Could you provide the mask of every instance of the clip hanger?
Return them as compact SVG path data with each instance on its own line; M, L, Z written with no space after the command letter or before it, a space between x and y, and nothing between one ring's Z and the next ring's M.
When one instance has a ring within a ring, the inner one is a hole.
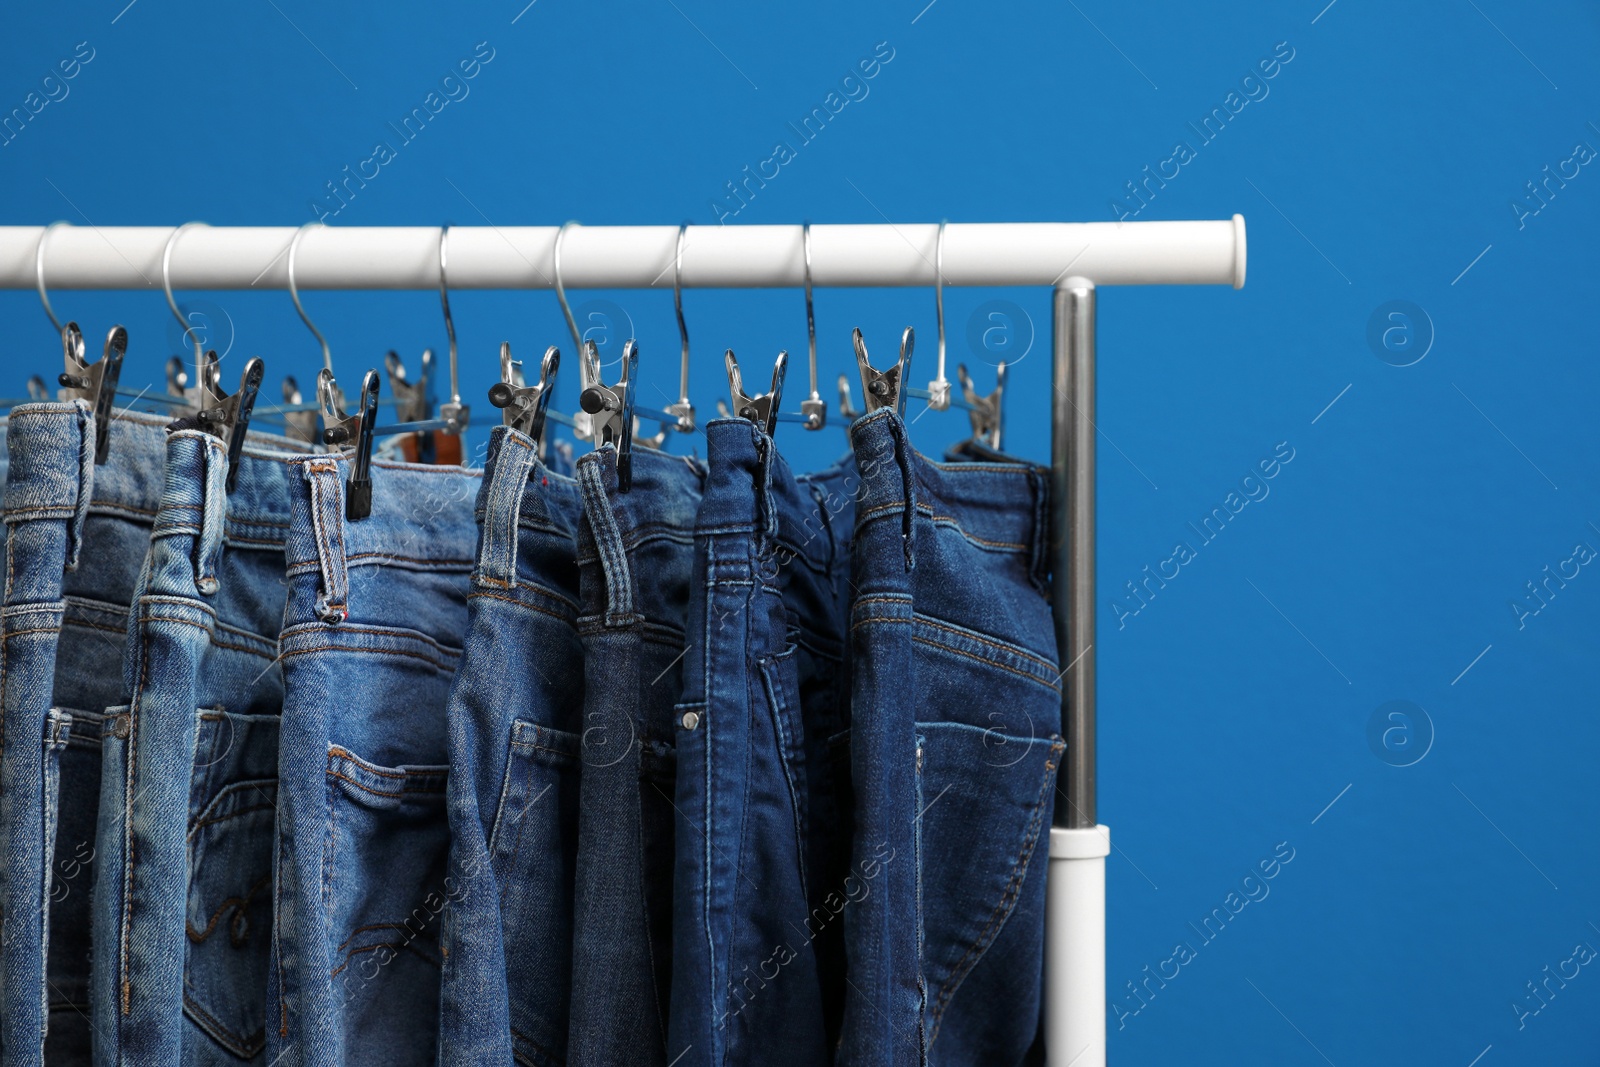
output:
M121 325L114 326L108 334L101 359L91 365L86 360L84 339L76 322L69 322L62 327L65 370L57 379L64 392L63 400L82 400L89 404L93 413L96 435L95 464L103 464L109 456L109 436L112 406L128 341L127 330Z
M254 407L264 375L264 362L257 356L246 362L237 391L230 395L223 392L220 383L221 374L219 359L215 350L205 352L198 392L199 409L195 416L200 429L225 442L228 459L226 490L231 493L236 485L241 457Z
M819 430L826 424L827 406L817 390L817 370L815 322L812 286L812 266L810 224L805 221L802 232L804 271L804 293L805 297L808 344L810 392L808 397L800 402L800 410L803 417L803 424L807 430Z
M898 359L894 366L884 371L878 371L871 365L861 330L857 327L852 334L854 349L862 382L867 414L888 408L903 416L907 389L907 379L914 341L914 329L908 326L903 332Z
M346 493L346 518L352 522L370 516L372 503L372 484L370 472L380 380L376 370L368 370L364 375L356 412L346 413L343 408L343 399L331 372L324 368L318 374L318 399L325 427L322 440L329 446L353 448L352 466Z
M500 351L501 381L489 389L489 400L492 405L503 410L503 424L527 435L538 445L542 445L545 421L560 360L560 353L556 346L549 346L541 361L539 381L533 386L526 385L521 370L521 362L512 358L509 342L503 342Z
M665 412L677 421L668 424L680 432L693 432L696 428L695 409L688 395L690 360L690 345L682 301L682 261L687 223L682 223L679 228L675 247L674 302L676 320L680 336L680 399L666 408ZM661 431L661 443L665 441L665 432Z
M605 386L600 375L601 368L597 346L592 340L584 342L582 363L588 383L580 394L580 408L591 417L591 428L597 448L610 444L617 448L617 471L619 492L627 492L631 487L631 448L633 443L635 382L638 362L638 344L633 338L624 344L619 381L615 386Z
M167 394L175 400L175 414L182 414L183 409L194 410L199 406L199 387L190 387L188 374L183 359L175 355L168 358L166 365Z
M741 373L733 349L727 349L725 356L725 363L728 376L733 411L739 417L755 423L770 437L774 435L777 422L788 357L787 351L780 351L774 365L769 393L753 396L744 392Z
M977 395L965 364L958 365L958 379L967 404L973 440L997 451L1001 450L1003 423L1003 398L1007 369L1003 360L997 366L997 380L995 390L987 396Z

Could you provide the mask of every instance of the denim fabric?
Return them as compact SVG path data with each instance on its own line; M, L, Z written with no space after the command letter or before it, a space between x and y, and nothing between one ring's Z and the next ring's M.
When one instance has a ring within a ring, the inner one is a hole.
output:
M448 833L445 798L448 752L445 706L467 624L467 597L477 531L473 508L482 472L456 468L374 463L372 514L358 521L345 520L346 459L321 454L295 462L290 479L290 523L286 546L288 594L280 643L285 690L281 729L273 928L265 1063L287 1065L430 1064L435 1061L440 1009L439 915L445 904Z
M580 599L579 629L584 651L585 691L568 1062L575 1067L666 1066L671 941L675 755L673 707L681 691L687 613L693 574L693 525L701 497L705 469L696 462L639 446L632 448L632 491L618 492L615 448L607 446L580 458L576 468L585 510L579 529Z
M73 403L33 403L13 408L7 440L10 459L6 501L7 580L0 649L4 752L0 760L0 832L5 861L0 864L0 1050L5 1064L89 1062L91 1039L89 1007L91 899L96 867L96 826L101 770L101 726L105 709L121 698L120 662L131 602L160 494L164 434L159 419L119 411L110 425L111 456L97 468L92 462L94 427L86 407Z
M1023 1063L1038 1033L1043 947L1044 863L1032 863L1047 823L1061 751L1059 681L1047 581L1047 479L1041 469L1016 463L934 463L912 451L900 416L885 410L856 421L850 432L863 485L857 504L851 619L851 765L854 808L853 872L872 889L844 912L850 982L838 1062L850 1066Z
M444 920L440 1063L558 1065L566 1062L574 882L578 835L579 755L583 708L583 652L577 631L579 581L575 538L583 507L575 481L551 473L537 458L535 442L513 429L493 430L477 510L480 531L463 654L449 701L449 816L452 838Z
M226 493L227 451L220 438L185 429L166 437L163 491L134 605L123 664L125 703L109 711L104 730L94 941L96 946L93 991L97 1064L234 1064L255 1057L265 1045L267 955L271 936L272 828L277 789L278 725L284 689L275 647L284 604L284 549L294 445L284 439L253 435L241 457L233 494Z
M670 1044L676 1067L827 1065L838 1033L845 983L841 918L856 882L845 878L849 834L840 817L827 743L845 728L844 650L849 597L848 547L857 479L851 466L797 479L764 433L748 420L715 420L706 427L708 476L698 520L683 701L678 708L676 869Z

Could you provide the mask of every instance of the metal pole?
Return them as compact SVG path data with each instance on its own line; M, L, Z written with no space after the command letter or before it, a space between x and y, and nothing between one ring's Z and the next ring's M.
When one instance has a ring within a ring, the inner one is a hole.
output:
M1110 849L1110 830L1096 822L1095 755L1095 286L1085 278L1071 277L1056 286L1053 313L1054 383L1052 437L1052 560L1056 635L1063 672L1063 726L1068 745L1058 784L1046 887L1046 921L1044 1023L1049 1063L1074 1067L1104 1067L1106 1056L1105 907L1105 859Z
M1092 281L1071 277L1055 289L1053 322L1054 380L1052 435L1052 567L1055 595L1055 625L1063 679L1063 723L1067 744L1062 774L1064 784L1057 794L1054 825L1066 828L1090 828L1096 826L1095 679L1095 291Z

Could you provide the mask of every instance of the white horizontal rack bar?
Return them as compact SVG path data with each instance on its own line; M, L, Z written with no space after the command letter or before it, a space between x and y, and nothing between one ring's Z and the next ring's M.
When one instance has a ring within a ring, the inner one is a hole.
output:
M1244 285L1246 258L1245 220L1237 214L1231 220L1063 223L948 223L943 258L944 283L954 286L1056 286L1075 277L1100 285ZM300 289L417 290L437 288L439 229L432 227L313 227L303 236L296 255L296 283ZM932 287L938 224L812 225L812 278L817 287ZM688 226L682 260L683 286L697 288L778 288L804 285L803 229L796 225ZM162 255L172 227L57 226L50 235L43 263L49 289L160 289ZM287 282L287 251L296 227L196 227L184 233L171 253L171 279L174 289L284 289ZM677 226L573 226L562 243L562 282L568 288L673 288ZM447 270L450 289L546 289L554 286L554 248L559 226L450 227ZM0 226L0 289L33 289L36 284L36 252L44 226Z

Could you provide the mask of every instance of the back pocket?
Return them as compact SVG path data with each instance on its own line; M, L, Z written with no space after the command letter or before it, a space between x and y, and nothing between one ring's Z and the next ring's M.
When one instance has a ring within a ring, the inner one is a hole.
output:
M488 843L495 879L500 891L500 917L506 962L512 1032L518 1057L527 1063L564 1062L570 996L574 881L577 856L580 736L516 719L512 725L509 753L497 812Z
M266 990L272 919L272 855L277 785L276 770L279 722L276 716L234 714L204 709L198 713L198 733L191 789L191 814L188 835L187 955L184 985L184 1010L193 1022L233 1055L246 1059L255 1056L265 1044Z
M405 1035L391 1064L432 1064L439 1012L440 972L439 925L446 898L445 875L449 834L445 805L447 767L434 765L378 766L337 745L330 745L327 766L327 834L324 845L322 891L328 920L334 996L343 1014L336 1025L347 1035Z
M917 728L921 767L919 845L924 935L923 958L928 991L930 1043L936 1038L941 1019L954 997L981 961L1002 985L1012 981L1015 967L1035 968L1043 936L1042 917L1043 867L1031 864L1048 821L1057 764L1064 744L1058 736L1022 739L960 723L918 723ZM1031 945L1033 961L987 959L989 949L1023 901L1022 913L1040 925L1034 937L1008 938L1006 943ZM963 997L985 1001L984 989L969 987Z

